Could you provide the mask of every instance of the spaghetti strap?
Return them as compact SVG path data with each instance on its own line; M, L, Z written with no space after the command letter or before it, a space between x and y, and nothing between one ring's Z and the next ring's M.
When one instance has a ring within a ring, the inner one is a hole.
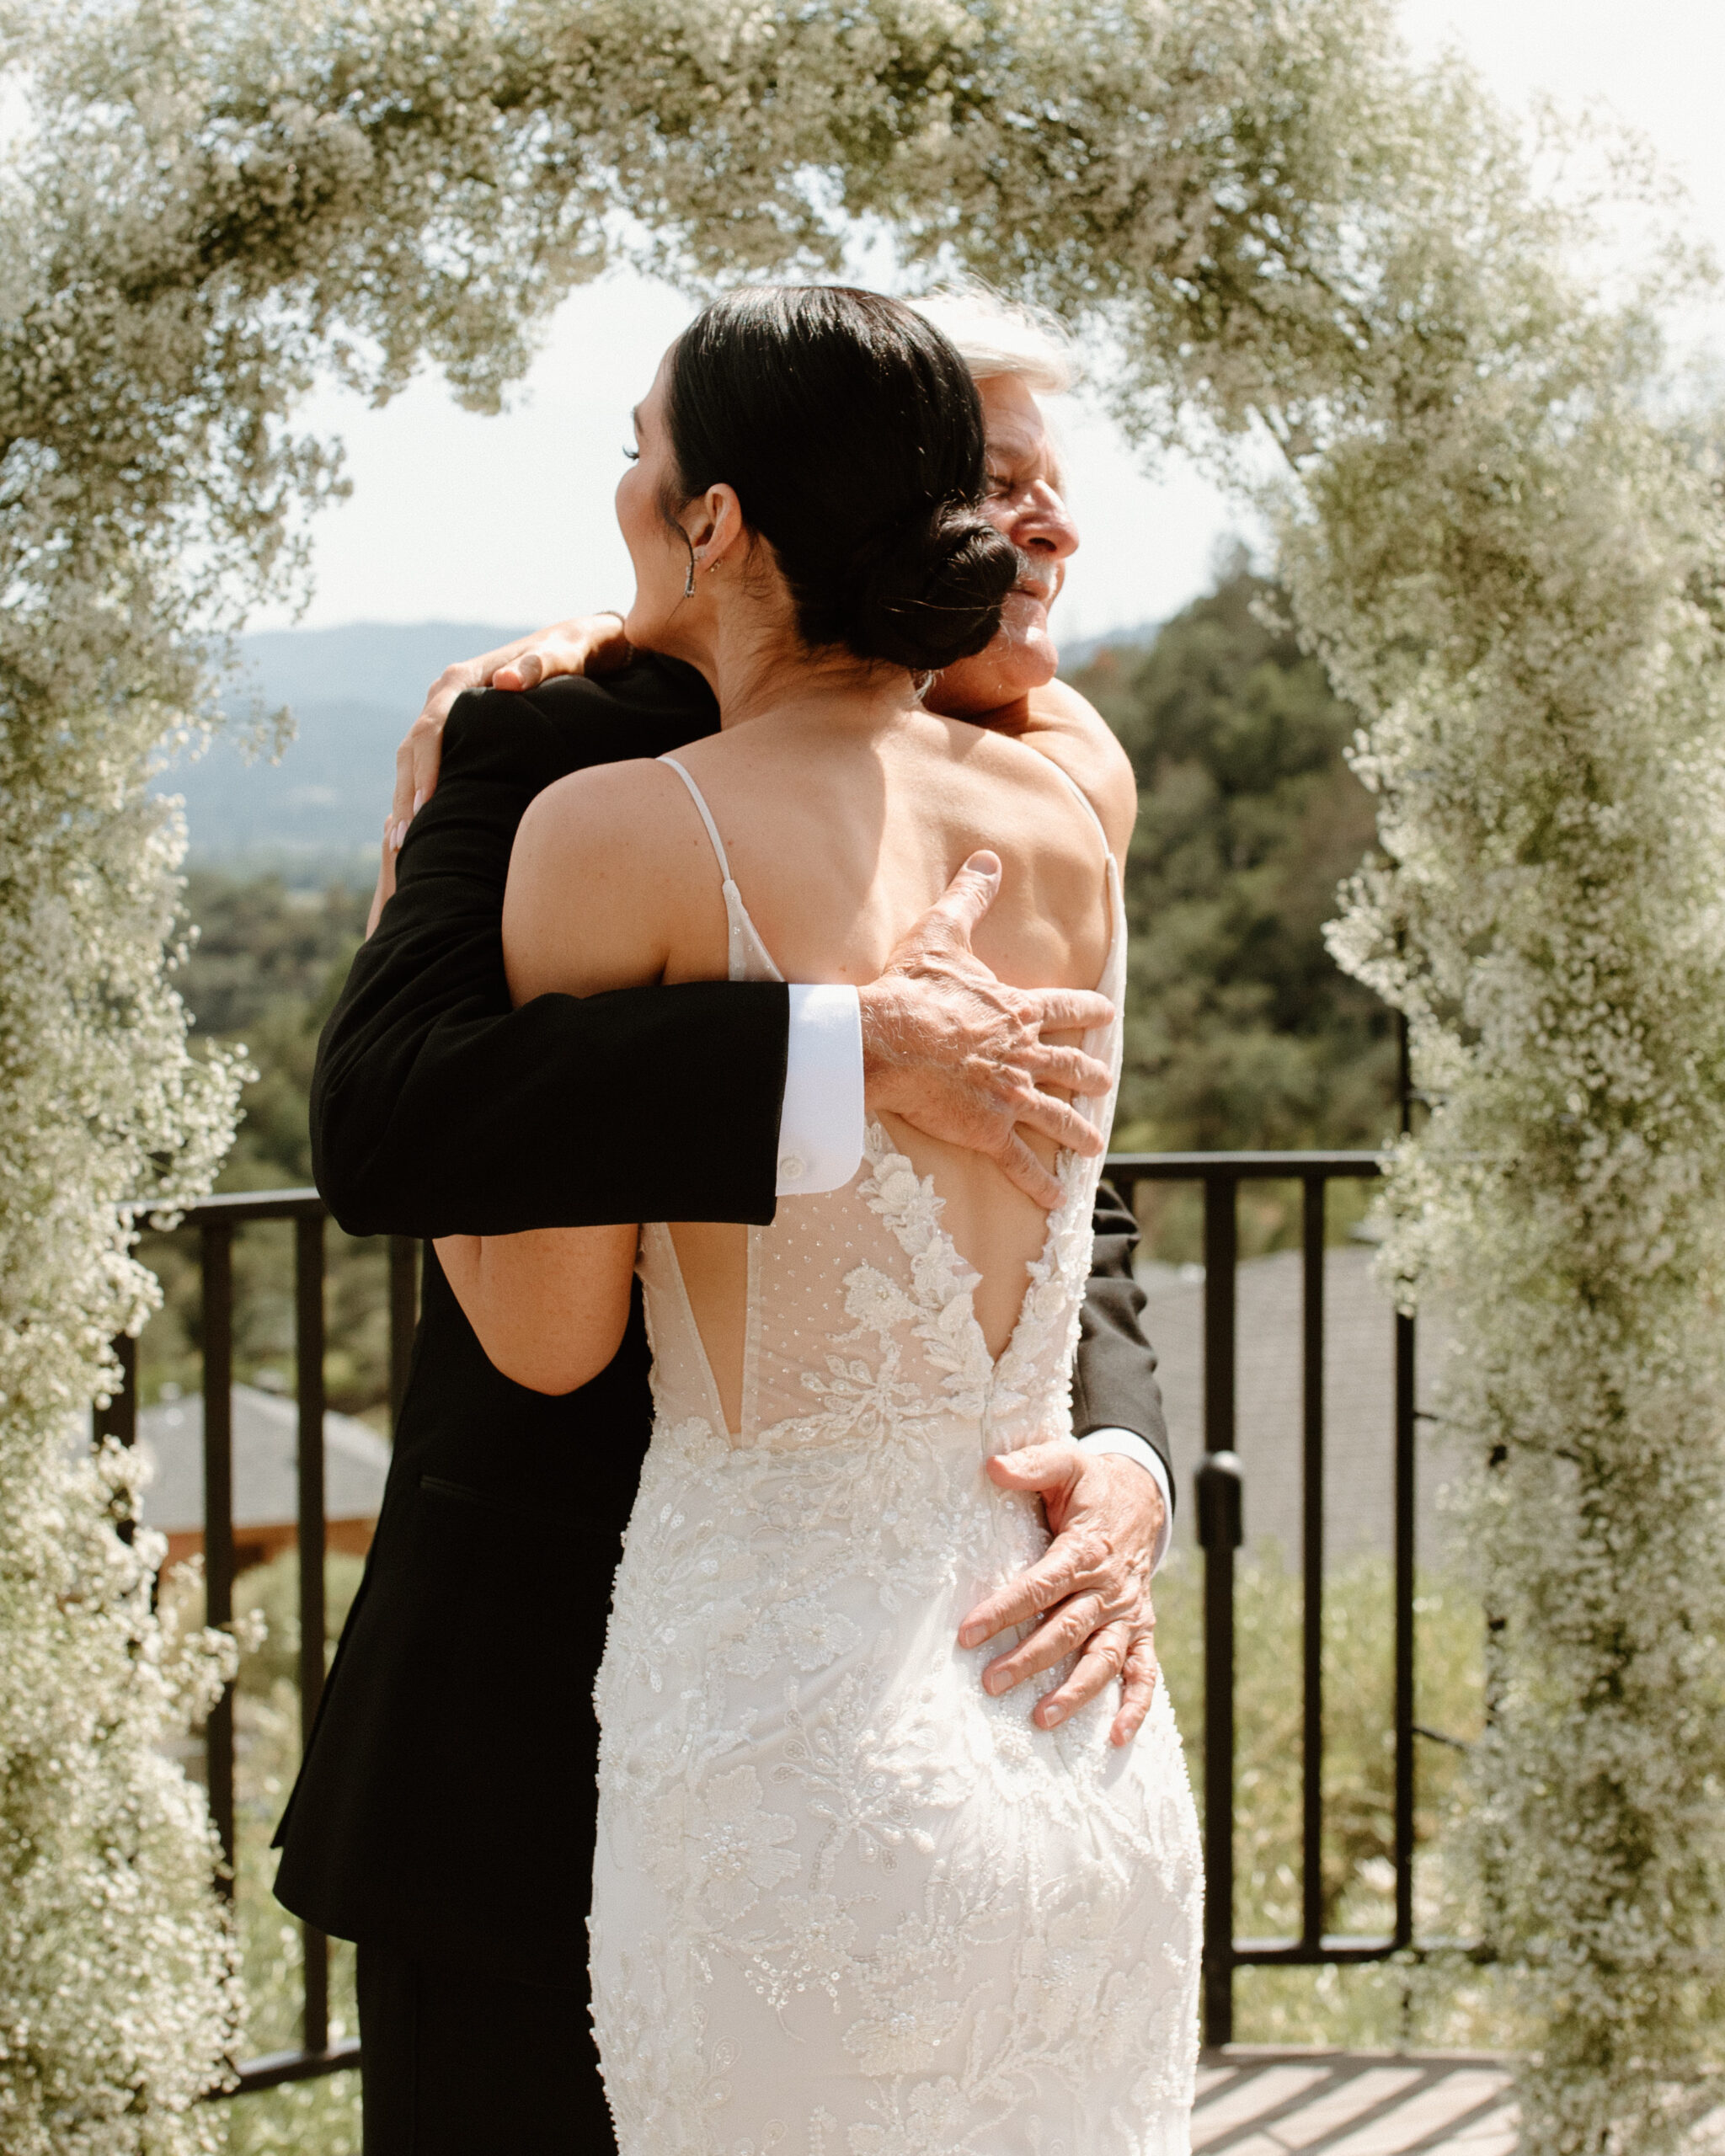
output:
M1105 854L1112 864L1114 857L1099 814L1087 792L1065 767L1050 758L1055 768L1065 781L1095 826L1102 840Z
M657 760L677 772L686 787L708 833L719 866L723 882L729 887L734 888L727 855L715 822L706 801L692 776L676 757L666 754Z
M721 873L723 898L727 919L729 977L733 980L781 981L784 978L752 921L731 872L726 851L707 802L689 771L675 756L667 755L657 760L674 770L684 783L708 833Z

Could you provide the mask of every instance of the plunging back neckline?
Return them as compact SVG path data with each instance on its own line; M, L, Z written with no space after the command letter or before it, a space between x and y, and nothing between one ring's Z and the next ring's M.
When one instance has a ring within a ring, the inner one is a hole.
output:
M1081 1209L1087 1219L1094 1193L1086 1189L1088 1158L1063 1149L1053 1170L1062 1187L1036 1257L1027 1262L1027 1284L1014 1323L998 1355L991 1355L973 1296L984 1275L959 1249L939 1218L946 1203L932 1173L921 1176L877 1117L865 1123L866 1153L857 1182L879 1187L900 1172L915 1180L918 1198L906 1208L883 1209L900 1248L918 1270L927 1270L932 1245L937 1270L959 1287L943 1314L948 1327L956 1317L965 1340L964 1362L990 1392L1012 1389L1021 1365L1036 1359L1028 1332L1038 1285L1057 1276L1061 1244L1071 1240ZM678 773L700 817L719 869L727 921L728 978L732 980L786 980L746 906L711 809L693 776L676 757L668 755L658 760ZM1110 939L1097 991L1108 999L1115 1014L1108 1025L1086 1034L1081 1046L1109 1066L1111 1080L1117 1082L1121 1059L1126 928L1119 867L1093 805L1071 775L1056 765L1102 841L1110 910ZM736 1444L750 1441L752 1353L758 1336L757 1301L761 1227L748 1228L746 1310L740 1430L731 1430L710 1354L695 1315L673 1237L666 1231L664 1242L718 1424ZM1074 1102L1077 1113L1097 1126L1113 1113L1113 1086L1104 1102L1086 1097ZM818 1200L793 1198L782 1203L807 1205Z

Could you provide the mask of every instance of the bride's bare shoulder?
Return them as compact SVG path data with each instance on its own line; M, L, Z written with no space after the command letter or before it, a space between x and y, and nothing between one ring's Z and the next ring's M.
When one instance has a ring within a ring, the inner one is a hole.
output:
M1032 691L1028 699L1030 722L1017 738L1065 770L1095 806L1114 853L1123 860L1136 820L1139 803L1135 776L1126 753L1094 706L1066 683L1055 680Z
M683 916L702 881L691 876L706 840L676 774L649 760L601 765L569 774L537 794L522 818L512 851L504 907L505 958L512 997L517 1004L548 991L584 995L656 981L684 925Z

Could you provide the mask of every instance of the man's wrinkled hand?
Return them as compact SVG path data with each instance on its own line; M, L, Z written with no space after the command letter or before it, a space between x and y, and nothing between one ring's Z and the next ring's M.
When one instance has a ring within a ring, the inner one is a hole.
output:
M996 1696L1076 1655L1077 1662L1063 1682L1039 1700L1031 1717L1040 1728L1052 1728L1119 1679L1122 1700L1109 1734L1115 1747L1130 1743L1149 1711L1157 1679L1151 1577L1164 1519L1164 1500L1153 1477L1133 1461L1117 1454L1091 1454L1071 1442L1045 1442L988 1459L985 1470L999 1487L1042 1495L1053 1540L1038 1563L972 1609L959 1628L959 1645L970 1649L1012 1627L1034 1622L1036 1629L984 1668L983 1685Z
M964 863L942 898L900 941L879 977L860 990L865 1094L869 1109L892 1111L927 1135L981 1153L1044 1209L1058 1203L1061 1187L1021 1134L1026 1129L1086 1156L1103 1151L1103 1134L1069 1103L1041 1089L1055 1086L1078 1097L1104 1095L1112 1082L1106 1065L1077 1049L1046 1041L1044 1033L1085 1032L1108 1023L1113 1006L1098 993L1066 990L1023 990L1001 983L970 949L970 937L1001 888L1001 863L992 852L979 851Z
M619 614L607 613L570 618L482 655L447 666L428 692L424 707L397 752L396 783L384 841L387 855L392 836L397 851L408 825L435 789L440 769L443 730L451 709L462 694L485 686L512 691L529 690L560 674L601 674L614 670L628 661L630 652Z

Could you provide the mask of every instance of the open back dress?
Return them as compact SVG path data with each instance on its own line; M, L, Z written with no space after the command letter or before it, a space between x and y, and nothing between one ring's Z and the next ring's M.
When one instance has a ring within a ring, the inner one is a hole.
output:
M991 1700L980 1674L1003 1643L960 1650L957 1627L980 1597L1035 1561L1049 1539L1039 1502L993 1486L984 1459L1071 1428L1070 1383L1088 1271L1098 1160L1060 1156L1060 1194L1005 1352L992 1359L971 1304L977 1278L943 1228L940 1193L871 1123L862 1169L845 1190L782 1201L771 1226L750 1228L741 1428L730 1430L665 1224L644 1228L638 1263L654 1358L654 1430L622 1561L596 1698L603 1736L591 1947L595 2032L622 2156L1187 2156L1196 2059L1202 1871L1194 1804L1165 1682L1133 1743L1111 1747L1109 1695L1047 1732L1031 1725L1028 1689ZM749 917L708 807L681 765L713 841L728 911L731 979L782 979ZM1121 1010L1126 942L1118 873L1108 856L1112 941L1100 990ZM1083 1043L1119 1075L1120 1019ZM1114 1093L1081 1108L1106 1129Z

